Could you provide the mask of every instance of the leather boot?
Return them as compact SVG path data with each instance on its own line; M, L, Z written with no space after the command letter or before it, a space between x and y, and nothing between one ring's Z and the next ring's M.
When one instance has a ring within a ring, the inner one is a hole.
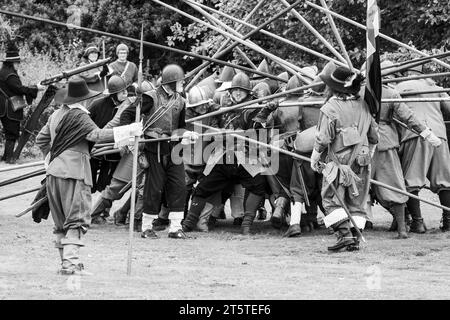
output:
M5 145L4 154L2 158L6 163L13 163L15 162L13 158L15 144L15 140L8 139L5 141Z
M191 203L191 206L189 211L182 223L182 228L184 232L188 232L193 231L199 219L199 217L206 204L206 201L202 198L194 197Z
M214 209L214 207L212 204L208 203L207 203L201 213L199 217L198 224L197 222L196 228L198 231L203 232L207 232L209 231L209 227L208 225L209 219Z
M245 235L249 235L251 227L256 216L256 212L246 212L244 215L241 227L242 234Z
M336 252L351 245L355 245L355 240L352 233L350 229L349 219L348 218L344 220L342 220L331 226L333 229L337 237L337 243L332 246L328 247L328 250L331 251Z
M142 218L135 218L134 221L134 232L142 232Z
M66 232L66 236L61 240L63 247L63 256L62 267L59 274L66 275L81 275L88 274L84 272L84 267L80 260L79 253L80 249L83 245L81 238L82 233L80 229L70 229Z
M274 208L272 216L270 220L273 227L277 229L280 229L282 225L283 221L283 216L286 210L287 206L289 206L289 200L283 197L280 197L275 200L275 208Z
M412 222L410 228L410 232L422 234L426 232L426 227L423 221L423 219L421 215L420 204L419 200L411 198L408 199L407 206L408 210L411 215L412 219ZM411 193L415 195L418 195L419 191L412 191Z
M112 200L101 197L96 203L93 208L93 210L91 214L91 218L93 219L92 223L95 223L93 218L100 217L102 213L104 213L107 208L111 208L112 204Z
M444 233L450 231L450 212L448 211L443 211L442 218L442 224L441 229ZM444 190L439 193L439 197L441 205L448 207L450 207L450 190Z
M119 210L115 211L113 215L114 219L114 224L120 226L120 225L124 225L126 224L126 220L131 207L131 198L128 198L128 199L122 206Z
M398 234L397 238L400 239L404 239L408 238L407 231L406 232L405 211L405 205L403 204L398 204L391 207L390 210L393 215L396 222L397 230Z
M299 224L293 224L295 225L290 225L288 229L283 235L283 237L297 237L301 235L301 231L302 232Z
M361 240L358 234L356 229L353 227L350 228L353 237L354 239L354 243L347 246L346 249L348 251L358 251L360 248L360 240ZM360 232L362 233L362 231L360 228Z

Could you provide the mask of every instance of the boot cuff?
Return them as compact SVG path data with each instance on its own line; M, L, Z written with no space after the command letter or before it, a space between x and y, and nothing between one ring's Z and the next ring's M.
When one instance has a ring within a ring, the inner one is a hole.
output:
M348 219L348 215L347 214L343 208L340 208L333 211L324 218L323 220L327 228L331 226L339 223L344 221Z

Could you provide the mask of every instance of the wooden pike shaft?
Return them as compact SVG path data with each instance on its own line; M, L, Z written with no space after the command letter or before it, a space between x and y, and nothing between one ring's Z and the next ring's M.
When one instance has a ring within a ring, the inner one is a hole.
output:
M300 22L314 34L331 52L340 60L345 63L346 62L344 58L342 56L325 38L307 21L297 10L293 9L292 8L292 12ZM291 6L290 5L286 0L281 0L282 3L287 7Z
M258 141L247 137L238 135L236 133L235 137L242 140L260 145L265 147L293 157L300 160L311 162L311 159L293 152L288 151L275 146ZM390 186L386 184L373 179L369 179L371 183L376 185L390 190L424 202L441 209L448 211L450 211L450 208L442 205L441 204L437 204L409 193L400 189ZM216 130L215 128L199 123L195 123L198 125L205 128Z
M442 89L429 90L419 91L405 92L401 93L402 96L406 96L417 95L426 94L439 93L443 93L450 92L450 88L444 88Z
M262 29L258 32L278 40L284 43L292 46L298 49L306 52L328 61L331 61L338 65L343 66L347 66L347 64L327 56L323 54L306 47L284 38L275 34L264 29ZM244 20L241 20L222 12L209 7L199 3L193 2L197 5L207 10L222 16L235 22L240 23L240 26L244 25L250 28L256 29L257 27L249 23ZM186 0L189 1L193 0Z
M158 0L150 0L156 3L168 8L194 21L206 26L211 29L227 37L229 37L238 42L260 53L277 62L284 68L288 67L295 70L295 71L300 72L300 68L266 51L265 50L229 33L211 25L203 20L199 19L176 8ZM274 77L278 80L285 82L285 80L277 77ZM294 74L295 72L290 71ZM296 2L297 4L300 0Z
M326 12L348 23L358 27L362 29L367 30L366 26L365 26L346 17L317 5L309 1L304 2L312 7L324 12ZM421 51L401 42L382 33L379 33L379 36L399 46L406 48L411 51L415 52L423 56L428 57L430 56L425 53L421 52ZM434 58L433 57L433 61L437 62L437 63L446 68L450 69L450 65Z
M426 74L414 76L402 77L390 79L384 79L383 78L382 83L386 83L399 82L413 80L423 79L437 77L449 76L450 74L450 72L444 72L440 73Z
M4 196L0 197L0 201L8 199L22 195L30 193L36 191L40 190L41 187L39 185L39 187L26 190L19 192L18 192Z
M328 19L333 32L339 45L350 70L354 71L354 68L351 61L349 56L342 39L337 28L332 16L328 13L326 13L326 15ZM322 7L329 9L325 0L320 0Z
M205 17L217 25L220 25L223 29L228 30L237 37L245 41L255 34L264 27L276 20L290 10L284 10L262 24L255 29L245 35L239 33L228 26L215 17L210 14L192 2L186 0L182 0L187 4L196 10L200 13ZM272 60L276 62L283 68L288 72L292 73L296 73L296 71L299 71L299 68L293 65L289 65L283 60L277 56L274 56L277 58L272 57ZM234 48L238 48L239 43L235 41L228 48L223 51L228 52ZM257 48L261 48L249 40L248 43ZM302 0L299 0L290 7L296 6ZM300 80L307 82L308 80L304 79L300 74ZM253 50L257 51L256 49L252 48ZM244 58L250 59L245 56Z
M443 58L449 56L450 56L450 51L448 51L446 52L434 55L432 55L427 57L423 57L406 61L400 62L384 68L381 70L386 70L388 69L395 68L413 63L420 62L426 63L429 60Z
M47 171L43 168L18 176L14 177L13 178L1 181L0 182L0 187L1 187L18 182L28 179L45 174L46 172Z
M381 102L384 103L402 103L425 102L433 102L450 101L450 97L446 98L415 98L393 99L382 99ZM289 107L310 106L321 106L325 104L325 100L318 100L316 101L298 101L280 102L279 107ZM260 105L256 105L244 106L243 109L258 109L266 107L265 103Z
M262 76L276 80L286 81L273 75L262 72L221 60L198 54L188 51L181 50L173 47L165 46L160 44L144 41L144 45L147 46L163 50L165 50L192 57L199 59L209 61L221 65L229 66L233 68L242 70L251 73L255 73ZM72 28L78 30L105 36L113 38L140 44L140 40L129 37L124 36L102 31L95 29L78 26L69 25ZM68 24L51 20L18 13L16 13L0 9L0 13L10 16L17 17L34 21L42 22L51 24L63 27L69 27Z
M44 161L38 161L36 162L19 165L12 166L3 168L0 169L0 173L3 172L5 172L15 170L32 167L44 165Z
M193 79L191 81L186 87L186 91L188 91L192 86L202 75L205 71L207 66L208 66L212 63L210 61L206 61L201 64L201 65L197 67L186 75L187 79L195 75ZM221 53L227 46L231 41L232 40L228 38L220 47L217 51L213 56L213 58L217 58L220 57ZM253 9L247 16L244 21L248 21L259 8L263 5L265 0L260 0L256 6ZM242 25L239 25L236 29L238 32L242 27Z

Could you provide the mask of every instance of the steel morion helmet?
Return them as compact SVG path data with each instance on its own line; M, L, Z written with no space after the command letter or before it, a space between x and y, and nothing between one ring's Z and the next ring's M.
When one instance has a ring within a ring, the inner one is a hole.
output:
M187 99L186 108L191 108L204 104L208 103L213 100L212 99L213 93L208 86L193 86L189 91L187 95Z
M179 81L184 79L184 72L182 68L178 65L174 64L169 64L163 68L162 73L161 80L161 84L166 84Z
M235 75L232 80L231 87L227 90L233 90L231 89L237 88L245 90L249 92L252 90L250 80L248 76L244 73L239 73Z
M122 77L116 75L112 75L107 84L108 90L108 94L115 94L127 89L127 85L125 81Z

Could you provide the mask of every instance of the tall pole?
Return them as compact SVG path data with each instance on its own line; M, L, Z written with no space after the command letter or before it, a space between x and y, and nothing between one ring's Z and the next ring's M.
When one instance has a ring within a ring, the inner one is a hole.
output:
M297 19L307 28L332 52L337 58L343 62L345 62L345 60L329 42L311 25L310 24L298 11L292 8L292 12ZM287 7L291 6L290 5L286 0L281 0L282 3Z
M102 47L103 55L103 59L106 59L106 55L105 40L103 36L102 38ZM104 80L104 92L108 91L107 90L107 79L105 75Z
M309 1L305 1L305 3L314 8L321 11L326 12L348 23L358 27L362 29L367 30L366 26L365 26L346 17L317 5ZM430 56L429 55L417 49L399 41L382 33L378 33L380 37L400 46L406 48L411 51L417 53L422 56L426 57ZM444 67L450 69L450 65L439 60L435 59L432 60Z
M161 1L157 0L151 0L151 1L161 5L170 9L194 21L206 26L211 29L227 37L231 38L235 41L248 47L264 55L280 64L280 66L287 71L293 73L301 72L301 68L278 57L277 56L266 51L260 47L252 44L242 39L216 27L204 21L182 11ZM301 3L298 0L292 7ZM301 79L307 83L311 81ZM293 68L295 71L288 70Z
M242 70L250 73L254 73L265 77L280 81L287 82L286 80L270 74L249 68L206 56L183 50L151 42L143 41L144 45L150 47L173 52L212 62L220 65L229 66L233 68ZM70 28L113 38L140 44L140 40L125 36L102 31L96 29L83 27L79 26L69 25L65 23L52 20L19 13L12 12L0 9L0 14L4 14L9 16L18 17L24 19L47 23L59 26L66 28Z
M134 228L135 206L136 201L137 177L137 168L139 147L139 143L140 137L136 136L134 140L133 158L132 177L132 183L131 196L129 226L129 244L128 248L127 271L127 275L131 275L132 255L132 247ZM141 90L143 78L143 34L144 26L142 23L141 30L141 40L139 60L138 81L138 98L140 101L136 106L136 112L135 119L136 123L140 122L140 116L142 100L142 94Z
M339 45L350 70L354 71L354 68L351 61L349 56L342 39L337 28L332 16L328 13L326 13L326 15L328 19L333 32ZM321 3L324 8L328 9L327 4L325 0L320 0Z
M212 63L208 61L206 61L196 68L188 73L185 77L189 78L193 75L195 75L194 77L189 83L184 90L188 91L192 86L203 74L206 70L206 67L210 65ZM245 18L244 20L247 21L251 18L264 3L265 0L260 0L257 4L252 10ZM227 46L231 41L232 40L228 38L219 48L215 54L214 53L213 58L217 58L221 56L222 52ZM239 25L236 29L236 31L239 31L243 26L244 25Z
M264 29L260 29L259 32L281 42L308 53L316 56L327 61L331 61L337 65L346 66L346 63L337 60L316 51L292 41L275 34ZM192 0L186 0L193 3L213 13L215 13L223 17L231 20L235 22L240 24L240 26L246 26L255 30L257 27L249 23L245 20L241 20L218 10L211 8L200 3L195 2Z

